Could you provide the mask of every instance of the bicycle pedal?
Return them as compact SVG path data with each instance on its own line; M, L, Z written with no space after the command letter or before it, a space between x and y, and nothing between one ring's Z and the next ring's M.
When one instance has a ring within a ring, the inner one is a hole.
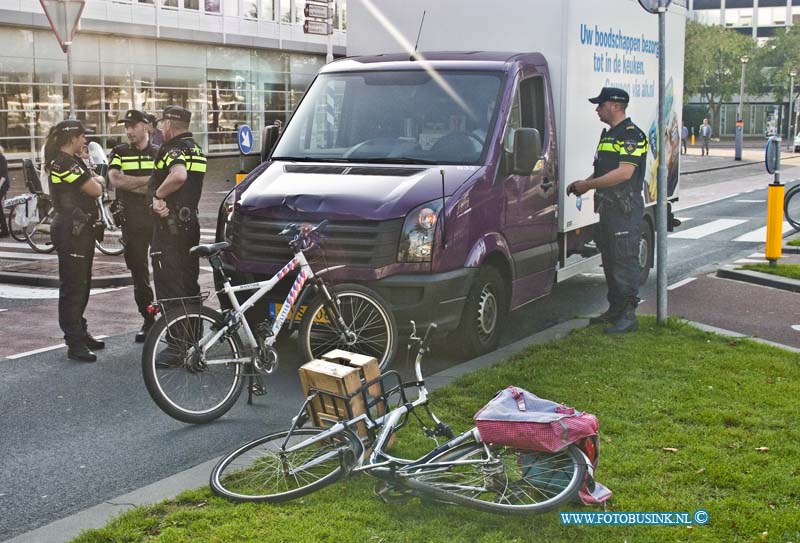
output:
M410 490L387 482L380 482L374 486L373 493L386 504L405 503L412 499L413 496Z
M255 382L249 385L249 392L254 396L262 396L267 394L267 389L263 384Z

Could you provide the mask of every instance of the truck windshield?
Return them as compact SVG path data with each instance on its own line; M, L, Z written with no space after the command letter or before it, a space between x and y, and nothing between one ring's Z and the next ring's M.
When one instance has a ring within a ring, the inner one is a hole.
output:
M445 71L432 74L417 70L321 74L315 81L293 116L273 154L273 160L441 164L480 165L493 120L503 77L501 73L485 72Z

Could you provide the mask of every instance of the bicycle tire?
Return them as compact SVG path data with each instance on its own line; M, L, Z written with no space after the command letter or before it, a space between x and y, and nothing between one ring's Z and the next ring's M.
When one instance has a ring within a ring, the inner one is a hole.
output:
M793 198L800 192L800 185L795 185L785 194L784 201L784 217L796 231L800 231L800 197L794 199L792 203Z
M404 484L415 490L432 496L442 501L460 504L493 513L510 514L536 514L546 512L574 498L583 482L586 471L585 459L578 448L573 445L558 453L530 451L495 445L487 445L499 463L455 464L449 467L435 467L428 464L485 458L484 444L473 442L460 445L411 470L407 476L401 479Z
M340 337L332 323L326 316L322 298L318 296L308 305L301 322L299 333L299 344L304 361L312 360L334 349L340 349L374 357L378 360L381 370L387 367L397 351L398 333L395 318L387 303L376 292L360 285L348 284L329 287L339 303L339 311L350 329L356 332L357 336L354 341L348 341Z
M15 219L16 212L19 206L13 206L9 211L8 222L8 226L9 232L12 238L17 241L23 243L27 242L24 231L24 228L17 225Z
M184 310L175 310L174 314L158 319L147 334L142 354L142 368L145 385L151 397L161 410L174 419L191 424L203 424L216 419L225 414L234 405L242 391L244 380L241 362L208 366L202 365L197 366L197 360L184 353L187 348L197 345L196 337L211 327L222 325L224 319L220 313L204 306L191 306ZM210 358L222 351L219 356L226 358L240 358L242 350L241 340L234 334L222 339L209 348ZM168 349L174 349L173 364L163 362L169 353ZM210 326L198 326L199 322Z
M125 246L122 240L122 231L119 225L112 224L112 228L105 228L104 233L103 241L95 241L96 248L102 253L109 256L117 256L123 254L125 250ZM109 208L109 202L104 202L105 209L113 224L114 217Z
M23 228L25 238L29 245L35 252L47 254L55 251L55 246L52 241L51 233L52 209L50 205L44 205L40 203L40 216L45 216L42 220L35 224L32 223Z
M301 497L334 483L350 471L364 452L363 445L358 437L348 430L343 430L319 442L310 445L283 457L279 455L280 448L290 432L284 431L268 435L250 442L223 457L213 469L210 478L211 489L217 495L236 502L283 502ZM290 444L295 437L297 443L326 431L320 428L302 428L293 430ZM291 468L297 465L298 459L303 464L313 463L309 470L303 469L292 472ZM272 485L271 489L255 490L261 486Z

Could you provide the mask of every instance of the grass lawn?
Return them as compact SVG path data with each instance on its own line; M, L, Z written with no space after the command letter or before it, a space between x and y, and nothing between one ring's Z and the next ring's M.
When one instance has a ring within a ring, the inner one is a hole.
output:
M781 276L783 277L800 280L800 265L796 264L778 264L774 267L772 267L768 264L751 264L743 265L742 269Z
M500 389L510 384L596 414L600 420L601 448L597 479L614 491L609 511L631 512L708 510L710 520L706 526L563 526L556 511L535 517L503 517L415 498L406 503L386 505L372 495L374 481L363 474L297 501L280 505L235 505L213 496L206 487L185 493L174 500L128 512L101 529L84 532L76 542L356 542L463 543L560 542L800 542L800 430L797 425L800 390L800 355L748 341L715 336L674 321L657 329L653 317L645 317L640 332L621 337L606 337L599 326L578 330L561 340L529 349L501 364L468 375L432 395L433 410L457 430L468 429L473 414ZM400 435L395 450L401 453L424 452L430 445L411 423ZM564 511L601 511L600 507L569 506Z
M800 238L796 238L798 239L794 239L788 242L788 245L793 246L800 246Z

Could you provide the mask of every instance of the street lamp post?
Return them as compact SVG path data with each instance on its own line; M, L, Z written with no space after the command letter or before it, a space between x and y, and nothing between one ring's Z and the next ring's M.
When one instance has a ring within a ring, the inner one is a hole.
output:
M792 69L789 73L790 77L789 98L789 113L787 119L787 148L791 150L794 144L794 134L792 129L793 113L792 109L794 100L793 95L794 79L797 74L797 69Z
M746 65L749 60L749 56L743 54L740 58L742 68L741 72L740 91L740 97L737 115L735 149L735 161L741 161L742 157L743 129L743 100L745 77L745 71Z

